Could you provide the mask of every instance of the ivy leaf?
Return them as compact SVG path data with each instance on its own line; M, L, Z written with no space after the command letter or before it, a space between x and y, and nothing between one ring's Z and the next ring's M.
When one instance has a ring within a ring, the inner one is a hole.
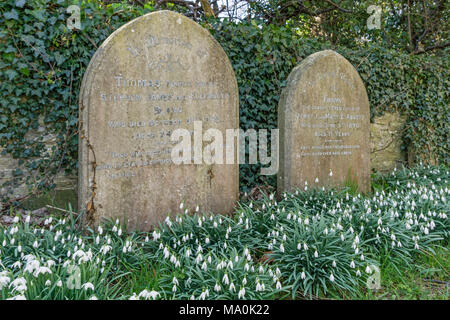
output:
M9 69L3 72L8 76L8 78L10 81L14 79L17 75L17 72L11 69Z
M6 12L5 11L4 16L6 20L16 20L17 22L18 18L18 14L16 10L14 9L10 10L12 11Z
M28 76L29 76L29 72L30 73L28 68L23 68L19 70L21 71L20 72L25 75Z
M15 7L23 8L26 2L26 0L16 0L15 5L17 6Z
M55 52L54 57L57 63L57 65L61 65L66 59L64 56L57 52Z

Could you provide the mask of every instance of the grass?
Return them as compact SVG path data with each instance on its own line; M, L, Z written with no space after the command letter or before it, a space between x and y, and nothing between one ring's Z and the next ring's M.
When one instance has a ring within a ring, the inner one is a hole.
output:
M332 292L328 298L337 299L385 300L449 300L450 263L449 246L445 246L437 245L433 248L433 252L425 252L414 259L413 263L403 270L400 271L396 265L389 262L389 258L385 256L385 261L381 265L380 272L381 288L377 290L370 290L366 288L362 288L356 295L349 295L345 292Z

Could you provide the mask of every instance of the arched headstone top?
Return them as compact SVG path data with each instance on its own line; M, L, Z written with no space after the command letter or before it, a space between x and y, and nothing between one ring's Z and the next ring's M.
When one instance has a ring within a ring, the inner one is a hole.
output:
M198 205L202 211L226 213L231 211L238 196L238 165L204 164L186 164L176 165L170 157L174 142L169 138L175 129L185 129L192 132L194 128L194 121L201 121L204 131L210 128L219 129L225 137L225 129L238 129L239 122L237 82L229 59L220 45L209 32L193 21L173 11L157 11L134 19L113 32L100 46L90 62L83 79L80 97L79 185L79 209L89 211L95 223L104 217L122 217L132 229L148 230L169 214L180 213L180 203L192 210Z
M280 149L280 169L278 177L278 191L291 190L296 187L302 188L306 185L313 186L334 186L353 185L357 184L360 191L368 191L370 187L370 134L369 130L370 112L368 97L363 82L353 65L340 54L331 50L326 50L312 54L304 59L289 75L286 86L281 95L279 107Z

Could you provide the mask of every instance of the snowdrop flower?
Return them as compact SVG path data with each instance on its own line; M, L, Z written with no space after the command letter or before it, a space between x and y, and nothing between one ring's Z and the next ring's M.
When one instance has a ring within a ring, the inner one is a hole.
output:
M227 273L225 273L222 279L222 282L226 285L230 284L229 283L229 279Z
M62 281L60 280L58 280L56 284L57 287L62 287Z
M207 296L208 298L209 294L209 290L207 288L204 292L203 290L199 297L200 300L205 300Z
M102 254L106 254L108 252L112 250L112 247L109 245L103 245L100 250L100 251Z
M89 300L98 300L98 298L94 295L90 297Z
M133 293L132 297L131 295L130 298L127 300L139 300L138 295L137 297L136 293Z
M372 271L369 265L368 264L365 270L366 273L369 274L372 272Z
M160 233L155 230L154 232L153 230L152 237L153 235L153 240L156 241L161 237L161 233Z
M82 287L85 291L89 290L89 289L93 291L94 291L94 286L91 282L87 282L83 284Z
M329 176L332 177L333 176L333 172L332 171L330 167L330 169Z
M361 276L361 273L359 269L358 269L356 273L356 274L358 277Z
M181 211L183 209L184 205L183 203L180 203L179 207Z
M9 284L11 279L6 274L6 272L1 272L0 275L0 290L1 290Z
M231 282L230 286L229 287L229 291L231 292L235 292L236 291L234 283Z
M176 277L174 275L172 282L173 284L178 286L179 284L179 283Z
M332 267L336 267L336 262L337 261L333 260L332 265Z
M11 298L6 299L8 300L27 300L25 296L23 295L18 295Z
M50 286L51 285L51 281L49 280L48 279L45 283L45 286Z
M239 291L238 295L238 299L242 299L240 298L244 299L245 297L245 289L244 287Z
M27 290L26 279L22 277L21 277L14 280L10 283L10 288L11 286L13 287L13 291L17 291L21 293L25 292Z
M282 286L280 282L278 280L276 284L276 289L279 290L283 289L282 288Z
M314 257L317 258L318 256L318 254L317 249L314 253Z
M280 250L283 254L285 251L285 249L283 244L281 242L280 246Z
M301 275L301 279L305 279L306 277L306 275L304 271L302 271Z
M352 268L355 268L355 263L353 259L350 264L351 269Z
M334 282L335 279L333 273L331 273L329 278L331 282Z
M169 216L167 216L165 220L165 222L170 228L172 225L172 223Z
M221 291L221 287L216 281L216 286L215 284L214 289L216 292L220 292Z

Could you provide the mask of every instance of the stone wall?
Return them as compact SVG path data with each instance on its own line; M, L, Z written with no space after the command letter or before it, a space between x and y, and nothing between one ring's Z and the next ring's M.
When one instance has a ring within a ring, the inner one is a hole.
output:
M373 122L370 126L371 142L371 169L380 172L385 172L390 171L396 167L401 167L402 164L406 164L406 154L405 150L402 150L402 136L405 125L406 118L398 113L386 113L383 115L375 118Z
M5 195L9 196L12 192L13 196L19 197L27 193L27 186L25 183L16 187L12 191L8 185L8 187L3 187L4 183L11 180L13 176L13 172L18 166L18 160L13 158L10 154L2 155L3 148L0 147L0 200ZM56 145L56 137L52 134L47 134L41 118L39 129L29 132L26 137L28 139L35 139L42 137L44 143L48 151L50 151L52 146ZM73 175L66 175L63 171L55 177L56 191L71 190L76 190L77 186L77 177Z

